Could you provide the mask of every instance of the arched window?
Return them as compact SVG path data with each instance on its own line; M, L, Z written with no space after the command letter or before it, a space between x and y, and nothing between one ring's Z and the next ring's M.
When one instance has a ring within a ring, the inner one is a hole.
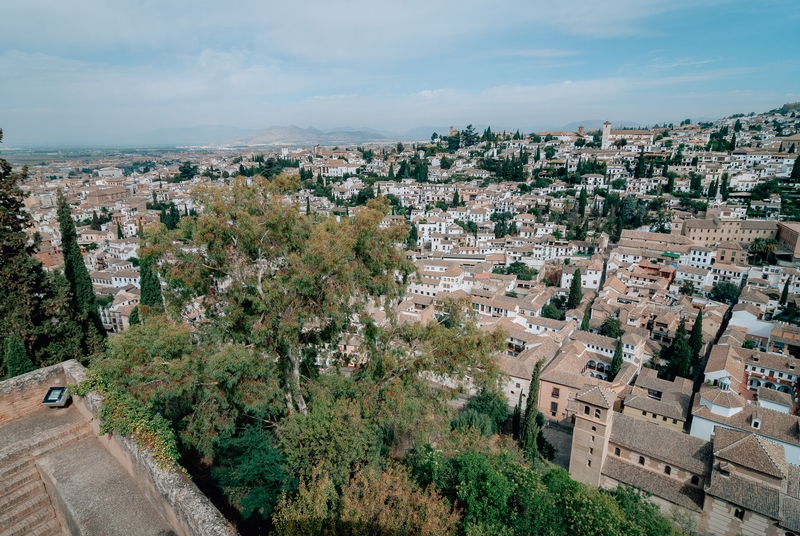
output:
M671 473L671 467L667 465L667 466L664 467L664 472L666 475L670 475Z
M619 447L616 447L614 450L614 455L616 456L620 456L621 452Z
M638 463L641 465L645 465L645 458L643 456L639 456Z
M699 477L695 475L696 476L692 476L691 480L691 484L696 486L699 485Z
M601 417L601 413L600 409L595 409L594 415L596 419Z

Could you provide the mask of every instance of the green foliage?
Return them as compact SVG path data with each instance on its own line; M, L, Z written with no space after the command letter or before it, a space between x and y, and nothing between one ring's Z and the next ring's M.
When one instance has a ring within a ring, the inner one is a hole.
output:
M541 313L542 317L557 320L564 320L565 314L558 309L554 304L550 303L543 307Z
M581 331L589 331L590 326L591 312L591 303L588 303L585 309L581 324Z
M692 350L689 344L685 324L685 319L682 318L676 331L676 333L671 345L662 352L662 359L669 360L663 372L670 379L677 376L685 378L690 378L692 362Z
M619 338L625 333L621 326L621 322L616 318L609 316L603 322L600 329L600 334L608 337L615 338Z
M493 390L483 389L467 403L464 410L473 410L479 413L486 415L490 418L492 433L496 433L502 428L508 417L508 404L504 395Z
M154 308L156 310L163 310L163 301L160 282L157 274L154 269L154 262L150 259L143 258L140 267L140 285L141 289L140 300L141 305Z
M231 503L235 505L245 519L256 516L266 519L270 518L282 492L296 488L295 479L289 477L283 469L284 456L275 446L272 433L260 426L248 425L239 434L221 441L216 453L217 462L212 470L212 476Z
M324 398L316 400L308 414L296 413L282 421L277 431L278 442L285 457L285 465L287 472L300 478L311 478L313 469L323 462L331 479L336 487L344 485L360 467L379 464L380 455L380 432L374 423L362 417L360 408L356 402L343 399L334 401Z
M34 365L29 358L23 345L18 336L13 334L5 340L5 367L7 371L7 378L11 378L31 371L35 369Z
M484 436L489 437L496 433L496 425L489 415L470 408L466 408L455 416L451 423L453 430L463 430L468 428L472 428L477 432Z
M713 285L710 294L710 298L713 300L725 303L733 304L738 298L741 290L737 285L727 282L718 282Z
M746 340L742 343L742 347L745 349L754 349L758 346L757 345L755 341L751 339L744 339Z
M612 377L616 377L620 370L623 363L622 343L621 339L617 339L614 355L612 359L610 370L610 374Z
M583 297L581 275L580 269L575 269L571 283L569 295L566 304L566 309L575 309L579 305Z
M71 386L72 394L83 396L94 390L103 397L100 415L102 422L100 429L101 434L112 432L133 438L137 443L150 449L159 465L163 468L177 467L179 454L176 439L168 421L161 416L153 413L139 403L133 396L110 381L97 371L89 370L86 380L75 386Z
M493 273L508 275L517 275L517 280L530 281L539 273L538 270L529 267L521 261L516 261L505 267L497 267L493 269Z
M129 325L133 325L140 324L139 307L135 306L131 311L129 318Z
M685 280L682 284L679 290L680 294L691 296L693 295L695 291L693 283L689 280Z
M702 325L703 313L701 309L698 313L690 334L689 340L689 344L691 351L691 359L692 365L696 367L700 365L700 352L703 346L702 331Z

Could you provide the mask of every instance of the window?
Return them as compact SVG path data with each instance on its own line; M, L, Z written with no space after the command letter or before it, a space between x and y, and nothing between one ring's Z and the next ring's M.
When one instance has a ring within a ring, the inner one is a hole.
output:
M555 387L552 390L552 398L559 398L560 394L560 389Z
M591 429L593 432L596 432L596 427L594 426L592 426Z
M589 415L590 413L590 409L588 405L586 406L584 406L584 413L585 415Z
M614 455L616 456L620 456L621 454L620 448L618 447L617 446L614 450Z
M593 448L590 448L589 450L589 454L592 455L593 453Z
M667 466L664 467L664 472L666 475L670 475L671 473L671 467L667 465Z
M594 416L599 419L601 416L601 411L599 409L595 409Z
M734 517L740 520L743 520L745 511L741 509L736 508L735 510L734 508Z
M638 463L643 466L645 465L645 458L643 456L639 456Z
M595 441L595 437L593 434L591 437L591 442L594 442Z
M645 416L647 415L647 412L646 411L642 411L642 415Z
M587 466L590 467L591 467L591 460L588 460L587 462Z
M692 476L691 480L691 484L696 486L699 485L699 477L697 476Z

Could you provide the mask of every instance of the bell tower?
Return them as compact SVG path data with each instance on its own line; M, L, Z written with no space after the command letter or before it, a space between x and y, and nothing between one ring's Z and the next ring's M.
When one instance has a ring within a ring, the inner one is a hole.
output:
M611 144L610 136L611 134L611 122L607 121L603 123L602 132L602 137L601 148L605 150L609 148Z
M595 486L600 486L601 472L606 458L613 419L614 404L617 398L616 392L597 386L587 386L575 399L577 408L572 443L569 472L574 480Z

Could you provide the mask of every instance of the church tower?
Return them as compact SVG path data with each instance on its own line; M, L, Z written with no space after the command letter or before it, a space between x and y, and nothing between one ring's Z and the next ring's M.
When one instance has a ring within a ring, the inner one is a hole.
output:
M611 122L607 121L603 123L602 132L602 143L601 148L604 150L609 148L611 144L610 136L611 134Z
M578 394L575 400L577 408L572 443L569 471L573 479L594 486L600 486L602 468L606 458L613 419L613 409L617 396L615 392L598 386L592 386Z

